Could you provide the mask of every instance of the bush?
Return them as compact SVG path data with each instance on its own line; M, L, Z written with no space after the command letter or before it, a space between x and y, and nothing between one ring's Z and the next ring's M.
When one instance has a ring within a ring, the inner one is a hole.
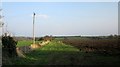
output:
M2 37L2 50L3 56L13 57L17 56L16 47L17 43L18 42L14 40L13 37L7 36L6 35Z
M47 36L42 37L37 40L41 41L43 40L44 41L50 40L49 41L53 40L53 37L51 36L45 35Z

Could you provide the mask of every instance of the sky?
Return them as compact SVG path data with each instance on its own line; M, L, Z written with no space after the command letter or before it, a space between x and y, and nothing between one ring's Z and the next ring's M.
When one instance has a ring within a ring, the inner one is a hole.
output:
M118 2L120 0L2 0L2 2Z
M3 27L6 28L5 26L7 25L7 30L16 36L32 36L32 29L33 19L32 15L34 11L36 13L35 24L35 36L39 37L40 36L51 35L55 36L56 35L62 36L63 35L76 35L74 36L81 35L89 35L96 36L96 35L100 36L104 36L112 34L118 34L118 3L116 2L3 2L2 5L2 15L4 15L4 23L7 24Z

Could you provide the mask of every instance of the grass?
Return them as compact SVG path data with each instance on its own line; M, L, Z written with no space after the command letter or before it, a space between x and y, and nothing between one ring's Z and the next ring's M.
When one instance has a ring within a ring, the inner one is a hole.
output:
M119 62L120 62L119 58L120 60L119 56L112 56L106 55L96 54L91 52L87 53L83 51L78 51L80 50L70 45L65 44L59 41L55 41L57 40L53 41L46 45L41 47L41 48L35 50L29 53L25 54L26 58L15 58L11 59L14 66L15 65L120 65ZM30 42L31 41L26 42L24 41L19 43L23 44L21 43L29 44ZM18 46L22 46L24 45L20 45Z
M68 60L70 59L66 57L70 56L68 55L73 55L75 51L76 52L78 52L80 51L76 48L72 46L68 45L66 45L57 41L53 41L48 44L38 49L36 49L36 50L26 54L25 53L26 57L27 58L18 58L13 60L14 64L19 64L17 65L21 64L25 65L30 64L34 64L32 65L36 64L35 65L41 64L40 65L52 64L56 63L54 64L70 64L70 62ZM17 61L19 62L14 62ZM64 62L67 61L68 61L68 62Z
M63 43L56 41L52 41L54 42L50 42L48 45L46 45L40 49L39 50L54 51L78 51L80 50L70 45L67 45Z
M34 41L24 40L22 41L18 41L17 47L24 46L30 46L33 42ZM36 41L36 43L42 42L40 41Z

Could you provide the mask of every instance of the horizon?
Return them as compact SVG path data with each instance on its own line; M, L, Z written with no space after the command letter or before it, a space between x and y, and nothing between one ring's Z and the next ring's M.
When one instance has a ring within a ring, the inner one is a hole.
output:
M36 13L35 28L35 35L36 37L48 35L67 36L71 36L71 35L75 36L79 35L96 36L107 36L112 34L113 35L118 35L118 3L116 2L72 2L74 3L66 2L41 2L43 3L39 2L3 2L2 5L3 10L2 11L4 18L3 18L5 23L7 26L7 30L15 36L26 36L32 37L32 15L34 11Z
M98 35L49 35L37 36L34 38L41 37L47 36L58 37L107 37L111 36L115 36L117 35L115 34L111 34L109 35L104 35L106 36L100 35L102 36ZM28 37L33 38L32 36L11 36L14 37ZM118 35L116 36L120 36L120 35ZM1 37L1 36L0 35L0 37Z

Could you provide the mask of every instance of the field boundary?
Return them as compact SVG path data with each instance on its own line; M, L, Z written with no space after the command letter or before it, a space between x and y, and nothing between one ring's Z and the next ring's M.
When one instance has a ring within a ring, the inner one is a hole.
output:
M25 57L25 55L23 54L28 53L43 46L48 44L50 41L49 40L47 41L43 41L38 44L32 44L29 46L21 46L16 48L16 51L19 57Z

